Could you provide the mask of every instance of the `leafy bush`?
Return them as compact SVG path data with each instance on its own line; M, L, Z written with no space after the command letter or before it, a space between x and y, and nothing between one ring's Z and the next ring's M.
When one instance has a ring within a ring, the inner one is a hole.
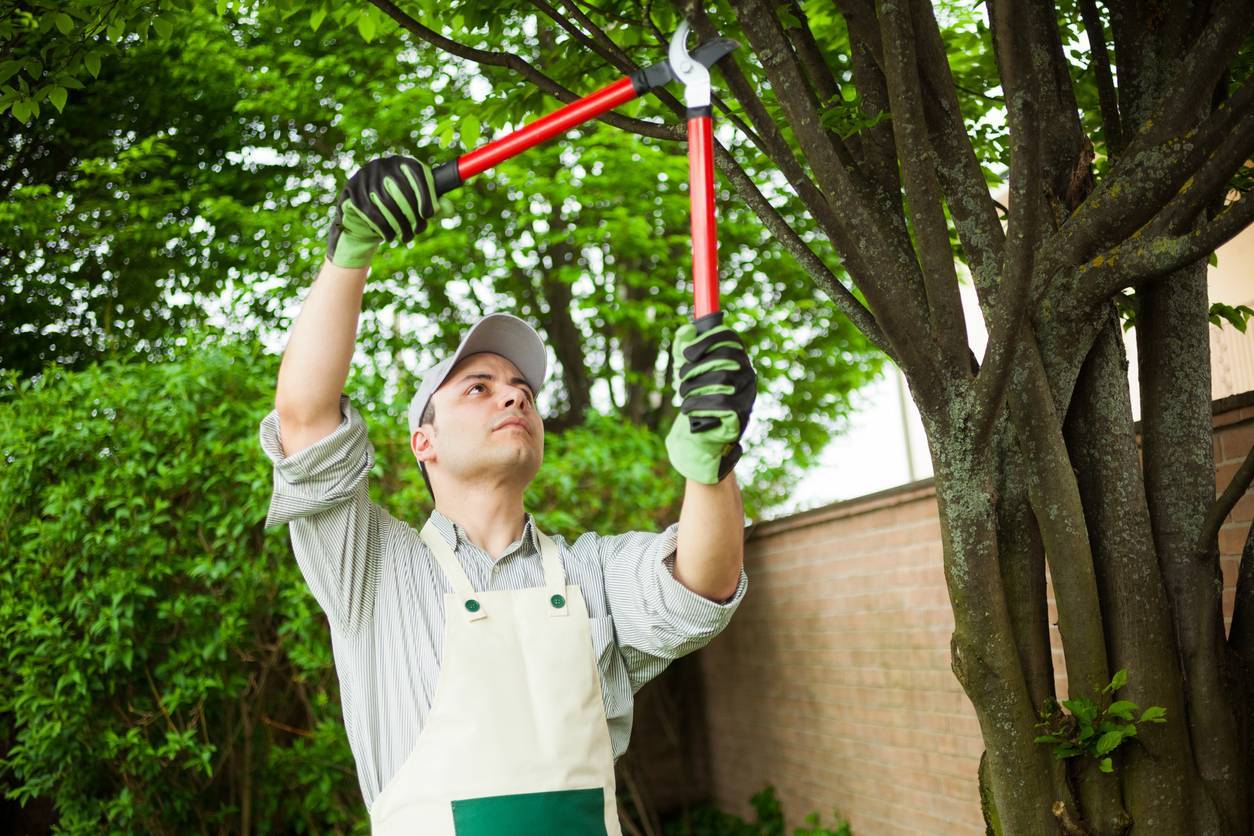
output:
M284 530L263 534L261 526L271 489L271 469L257 443L257 423L272 404L276 362L254 345L216 344L196 336L183 357L169 364L102 364L73 374L50 366L34 381L7 380L9 396L0 405L0 520L0 636L7 655L0 679L0 786L11 800L51 799L63 832L178 832L226 829L321 831L350 827L364 812L350 752L344 736L325 620L298 573Z
M750 799L755 812L755 822L749 823L737 816L720 810L709 803L692 809L686 817L679 817L664 824L664 836L785 836L786 828L782 806L776 796L773 785L768 785ZM820 825L820 813L812 812L805 817L806 827L793 828L792 836L852 836L852 831L847 821L840 816L839 811L834 810L833 815L837 821L834 830Z

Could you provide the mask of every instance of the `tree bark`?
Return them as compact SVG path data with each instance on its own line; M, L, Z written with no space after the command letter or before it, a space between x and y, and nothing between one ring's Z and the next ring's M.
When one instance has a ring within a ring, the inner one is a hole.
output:
M1201 778L1223 820L1225 833L1247 832L1249 811L1234 705L1230 704L1234 676L1226 656L1221 594L1223 586L1217 542L1206 543L1205 552L1198 552L1199 535L1215 495L1208 310L1207 267L1204 262L1138 293L1137 328L1145 483L1153 534L1173 615L1184 674L1188 726Z
M1164 706L1167 723L1141 725L1138 736L1111 753L1137 833L1217 833L1211 811L1197 808L1198 787L1188 733L1177 648L1168 600L1154 547L1149 511L1135 442L1126 376L1127 366L1117 314L1110 304L1105 323L1082 368L1064 430L1084 505L1104 617L1106 641L1112 669L1128 669L1128 683L1119 695L1143 707Z

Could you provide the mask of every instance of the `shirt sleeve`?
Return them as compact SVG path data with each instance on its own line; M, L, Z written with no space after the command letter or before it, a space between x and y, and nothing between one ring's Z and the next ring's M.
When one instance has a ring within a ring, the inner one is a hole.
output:
M619 644L635 689L659 673L670 661L693 652L706 645L726 627L746 592L748 579L742 566L735 594L725 601L714 601L690 590L673 576L678 536L678 522L659 533L634 532L599 538L598 544L605 577L605 589Z
M277 410L272 410L260 423L260 444L273 464L273 492L265 523L265 529L288 523L294 557L310 590L326 614L333 629L347 636L357 632L371 616L382 560L383 533L390 517L384 509L369 499L368 475L375 461L363 418L343 393L340 398L341 424L326 437L290 456L283 456Z

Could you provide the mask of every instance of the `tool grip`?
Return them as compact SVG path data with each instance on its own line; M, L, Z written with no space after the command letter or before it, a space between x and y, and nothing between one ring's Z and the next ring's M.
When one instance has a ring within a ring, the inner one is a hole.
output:
M708 114L696 115L690 113L688 125L690 175L690 206L693 261L694 305L694 320L719 310L717 266L717 240L715 220L712 120Z
M437 198L460 187L464 182L458 170L458 160L452 160L439 165L432 170Z

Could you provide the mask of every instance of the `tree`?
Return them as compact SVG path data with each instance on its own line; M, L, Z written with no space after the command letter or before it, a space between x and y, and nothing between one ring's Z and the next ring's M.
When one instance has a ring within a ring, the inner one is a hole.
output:
M832 9L811 3L728 0L730 8L681 5L702 38L718 33L744 40L749 49L719 65L726 89L717 114L738 126L746 142L717 149L718 171L845 316L903 370L926 427L934 468L954 615L953 668L976 709L987 747L981 768L990 825L1005 833L1249 833L1250 677L1254 660L1254 539L1246 544L1231 639L1224 637L1216 540L1218 525L1250 480L1254 457L1218 502L1213 494L1205 269L1211 251L1249 225L1254 205L1242 167L1254 145L1248 2L1159 3L989 4L986 23L947 5L944 34L931 4L842 0ZM504 94L530 88L569 101L591 54L620 74L657 60L678 14L649 4L534 3L393 3L374 0L414 40L486 66ZM1034 727L1054 698L1045 609L1045 563L1055 584L1071 697L1098 703L1118 670L1129 671L1121 697L1165 711L1165 724L1146 724L1133 743L1112 750L1113 773L1092 758L1055 758ZM1144 465L1138 460L1123 359L1117 296L1134 305L1141 361ZM825 259L766 197L768 171L777 170L841 260ZM982 363L969 350L957 287L959 263L971 272L991 334ZM661 91L662 124L632 115L606 116L605 123L660 140L683 141L679 101ZM987 98L1005 111L1005 131L972 122L988 113ZM1000 209L988 186L1005 175L1010 209ZM553 31L551 49L522 22ZM841 282L841 267L866 303ZM965 49L950 60L947 43Z

